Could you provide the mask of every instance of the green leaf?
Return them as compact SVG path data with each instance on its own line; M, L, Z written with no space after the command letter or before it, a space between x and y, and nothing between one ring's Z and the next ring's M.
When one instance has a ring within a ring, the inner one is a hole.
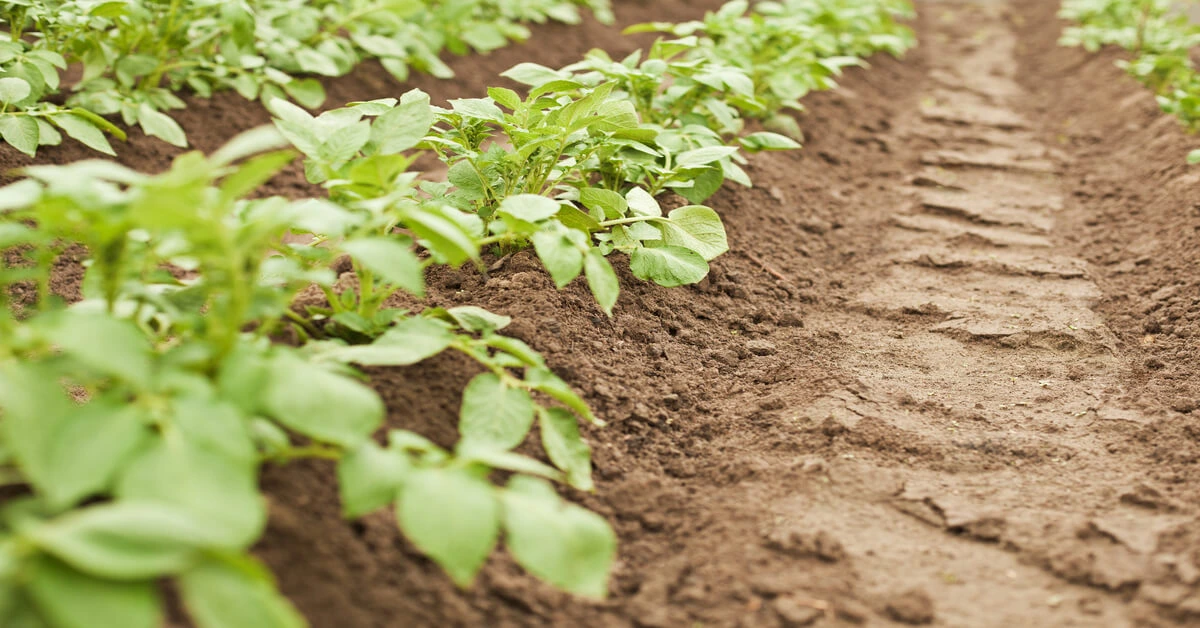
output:
M308 79L298 79L282 84L284 90L290 97L303 106L312 109L320 107L324 102L326 98L326 94L321 82L315 79L310 78Z
M394 239L374 237L346 241L341 246L342 250L351 255L354 259L376 275L391 284L419 297L424 297L424 273L420 261L408 247Z
M394 154L414 147L428 134L436 118L430 105L430 97L419 90L412 90L402 97L399 106L381 115L372 125L371 140L377 145L379 154Z
M131 463L117 486L116 493L121 499L171 505L210 532L210 544L230 549L241 549L248 546L261 535L266 523L266 505L258 490L256 460L233 459L183 438L163 438ZM244 431L230 435L248 439L248 434Z
M179 576L179 589L185 606L198 628L305 628L308 624L287 599L280 594L270 572L257 561L249 557L232 556L207 558Z
M459 223L451 219L446 212L453 210L438 211L424 206L418 210L406 213L404 219L406 226L425 242L430 251L444 258L449 265L455 266L469 259L479 259L479 250L472 235Z
M647 192L641 188L633 188L626 194L626 198L630 211L634 216L651 217L657 217L662 216L662 211L660 206L656 200Z
M738 147L722 146L711 146L687 151L679 154L675 156L676 165L680 168L692 168L704 166L719 161L724 158L734 154L738 151Z
M65 415L54 430L46 452L47 474L38 484L52 509L64 509L84 498L110 486L118 471L133 459L133 454L149 435L148 422L143 410L137 406L113 406L98 401L87 404Z
M512 321L511 317L495 314L485 309L474 306L462 306L450 309L446 312L465 330L474 333L489 333L508 327Z
M671 246L649 248L645 247L635 249L631 255L631 272L640 279L652 281L664 287L675 287L696 283L702 280L709 272L708 264L700 254L686 248Z
M85 118L72 113L68 113L50 117L50 121L65 131L68 136L80 142L86 146L101 153L116 156L111 145L101 129Z
M39 142L39 130L36 121L31 117L22 115L0 114L0 136L9 144L21 152L32 157L36 152Z
M352 124L346 125L338 129L329 137L322 142L317 150L317 158L328 163L339 163L347 161L355 157L371 138L371 124L363 119Z
M587 443L582 439L576 418L571 412L558 408L539 408L538 413L542 445L550 459L558 468L566 472L568 481L571 486L580 490L589 491L595 490L591 475L591 450Z
M581 232L588 233L601 230L602 227L598 221L587 213L570 204L564 204L556 216L557 220L567 227Z
M16 182L0 187L0 212L16 209L22 209L32 205L42 198L42 187L37 181L30 179L22 179ZM17 241L11 241L6 240L0 240L0 247L6 248ZM18 229L22 226L11 223L4 226L11 229ZM33 233L29 230L21 229L27 233Z
M221 183L221 190L225 199L229 201L237 200L251 193L270 180L287 166L295 160L297 154L291 150L284 150L255 157L248 160L239 165L236 170L224 178Z
M463 160L451 166L447 172L447 180L458 189L459 194L464 192L469 193L470 200L478 200L486 198L486 185L474 168L469 160Z
M402 490L397 507L397 519L404 534L423 552L437 562L460 587L468 587L495 547L499 534L500 507L491 483L464 468L440 468L419 471L412 474Z
M49 330L48 338L64 352L95 371L116 377L136 386L147 386L152 376L151 346L145 335L132 323L111 317L104 313L90 313L79 310L72 310L64 313Z
M690 181L691 187L674 187L674 191L693 204L701 204L713 196L722 186L726 178L722 167L711 167L703 170Z
M82 108L74 108L69 111L70 114L81 118L90 123L102 131L123 141L127 139L126 132L101 116Z
M222 166L230 164L252 156L287 147L289 144L276 127L269 125L262 125L238 134L210 156L209 161L215 165Z
M546 481L516 475L503 493L504 521L507 547L519 564L538 578L574 594L600 599L607 596L609 573L616 555L616 537L606 520L596 514L561 499Z
M182 147L187 147L187 140L183 130L176 121L169 116L154 109L148 104L143 103L138 110L138 120L141 127L147 135L157 137L175 146Z
M485 373L473 378L464 391L460 415L459 429L464 443L474 446L481 445L504 450L512 449L523 441L531 428L534 420L534 405L531 397L526 390L509 386L493 373Z
M341 74L336 63L331 59L311 48L301 48L294 53L294 59L301 69L305 72L327 76L337 76Z
M526 383L538 391L562 403L590 422L597 426L604 426L604 422L599 420L584 400L576 393L560 378L547 368L543 367L527 369L525 379Z
M504 113L489 99L457 99L448 101L451 107L454 112L468 118L472 118L496 122L504 122Z
M172 421L179 432L190 444L226 458L232 463L254 465L259 457L252 438L251 422L247 418L254 414L256 409L247 410L235 404L235 399L224 396L229 390L222 390L216 399L206 396L185 397L179 396L174 399ZM248 381L244 382L256 390L261 382L260 371L249 375Z
M401 322L381 336L372 345L348 347L331 352L330 356L335 360L367 366L401 366L414 364L440 353L446 349L455 341L456 337L440 323L422 318L411 318Z
M15 77L0 78L0 103L5 104L11 104L19 102L27 98L32 92L32 88L28 82L23 79Z
M521 63L500 74L502 76L523 84L531 86L538 86L553 81L570 78L567 73L556 70L534 63Z
M788 150L798 149L802 147L800 143L789 137L780 134L768 132L758 132L739 138L739 142L742 147L752 152Z
M212 546L211 533L176 508L160 504L121 501L74 511L51 522L24 531L24 535L38 547L84 573L113 580L143 580L177 573L190 565L197 556L200 549Z
M44 491L53 483L55 472L51 452L60 428L75 409L65 396L55 370L44 366L10 363L0 370L0 408L3 412L0 428L5 446L28 481L36 488ZM67 495L59 495L56 500L65 501Z
M532 194L519 194L505 198L501 203L498 210L501 214L505 214L527 222L534 223L553 217L559 212L561 205L557 201L543 196Z
M708 262L729 250L725 229L719 215L710 208L701 206L686 206L671 211L668 216L668 221L657 223L663 233L663 239L668 245L681 247L696 252Z
M216 382L219 396L223 400L234 405L241 411L248 415L260 414L262 393L270 375L268 361L262 349L247 343L240 343L225 359L220 366Z
M282 99L272 99L266 103L268 110L279 120L303 127L312 125L313 118L309 113L300 107L292 103Z
M591 248L584 259L584 268L588 284L599 305L610 317L619 296L620 288L618 279L611 265L599 248Z
M456 450L455 456L460 462L477 463L482 464L490 468L538 476L554 481L563 481L564 475L560 471L535 459L510 451L499 450L492 447L472 445L464 441Z
M478 52L485 53L504 47L509 42L495 23L481 22L471 25L461 33L462 39Z
M340 460L337 468L343 515L348 518L357 518L375 511L395 501L401 486L410 469L407 458L401 453L381 448L377 443L368 440Z
M1187 156L1187 164L1193 165L1200 164L1200 149L1197 149L1190 152Z
M38 557L27 566L24 575L26 579L25 587L29 597L40 613L55 628L158 628L162 623L161 603L156 585L151 581L122 582L90 577L50 557Z
M489 346L509 354L526 365L544 367L545 365L544 358L524 342L518 339L509 337L492 334L484 337L484 342Z
M589 187L581 190L581 203L589 209L601 211L607 220L612 220L624 218L629 208L629 204L624 197L613 191Z
M281 353L270 363L269 376L262 394L263 410L284 425L314 439L347 447L356 447L382 424L385 411L382 401L372 389L349 378L308 363L289 353Z
M539 257L559 288L563 288L582 273L584 256L577 245L569 239L561 231L540 231L533 234L530 238Z
M501 105L511 110L515 110L521 107L522 101L519 95L514 91L510 89L499 87L490 87L487 92L492 99Z

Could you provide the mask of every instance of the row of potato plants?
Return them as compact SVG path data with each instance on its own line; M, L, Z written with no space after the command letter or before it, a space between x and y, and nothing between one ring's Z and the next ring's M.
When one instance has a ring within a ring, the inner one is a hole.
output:
M32 157L40 146L61 144L64 134L102 153L113 154L107 134L124 140L124 131L103 117L119 115L123 123L177 146L187 147L185 132L167 112L186 106L176 93L185 88L204 98L219 90L233 90L249 100L289 99L308 107L319 107L327 98L318 77L344 76L365 59L375 59L398 80L406 80L413 69L446 79L454 74L440 58L441 53L487 52L529 37L528 24L553 20L574 24L581 22L580 6L589 7L602 22L613 20L608 0L237 0L11 0L0 5L0 22L10 37L0 43L0 139ZM78 64L83 73L66 86L64 77L70 64Z
M1200 43L1200 25L1194 24L1181 4L1174 0L1065 0L1059 16L1076 23L1066 29L1059 43L1068 46L1080 46L1093 53L1106 45L1120 46L1131 53L1131 58L1118 61L1118 65L1155 92L1159 104L1164 112L1174 115L1192 133L1200 131L1200 75L1191 56L1192 49ZM1186 156L1189 163L1200 163L1200 148Z
M25 178L0 190L0 306L0 469L12 491L0 507L0 622L7 626L150 628L162 622L162 580L170 580L191 620L200 628L291 627L305 624L250 551L265 529L267 510L257 482L262 466L313 458L334 462L344 515L352 519L389 508L404 536L461 586L468 586L502 539L511 557L534 576L574 594L603 598L616 551L615 535L603 518L562 498L553 483L593 491L590 452L579 423L604 424L531 346L502 332L511 319L471 306L408 311L391 307L397 293L423 297L426 271L435 265L483 267L483 259L531 247L560 288L582 275L602 310L611 315L621 289L609 256L627 255L633 276L669 287L698 282L728 246L720 217L703 204L727 178L749 186L742 152L798 148L796 140L769 131L745 132L747 117L768 121L797 108L804 90L831 87L839 69L881 49L899 54L915 42L898 20L911 14L908 4L894 0L791 0L729 4L698 23L636 26L670 33L647 50L617 61L598 51L563 69L522 63L504 74L527 89L491 88L486 98L455 100L439 108L420 90L313 115L283 98L268 102L276 124L244 133L212 155L182 154L165 173L147 176L106 160L25 168ZM359 369L413 365L444 352L462 353L480 366L462 395L458 443L448 450L408 430L380 432L388 410ZM328 192L319 199L259 198L258 189L300 154L307 177ZM63 257L84 257L83 300L70 305L54 294L54 268ZM422 155L445 164L445 181L430 181L412 168ZM658 197L672 191L692 203L664 212ZM533 436L541 443L537 458L515 451ZM322 304L300 306L298 295L323 290ZM354 274L338 278L332 268L348 257ZM774 55L807 62L771 68Z

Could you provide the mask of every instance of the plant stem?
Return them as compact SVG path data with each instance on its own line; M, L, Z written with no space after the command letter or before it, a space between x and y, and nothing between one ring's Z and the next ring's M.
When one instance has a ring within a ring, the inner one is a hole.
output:
M322 445L311 445L309 446L289 449L269 456L264 459L265 462L277 464L285 464L296 460L305 459L340 460L344 454L342 450Z
M607 221L599 223L601 227L610 227L628 224L633 224L639 222L647 222L659 220L664 220L661 216L638 216L636 217L632 217Z

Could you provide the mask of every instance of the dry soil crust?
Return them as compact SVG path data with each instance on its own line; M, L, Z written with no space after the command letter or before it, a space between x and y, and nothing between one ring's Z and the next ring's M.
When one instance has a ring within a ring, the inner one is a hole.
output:
M281 586L317 627L418 626L808 626L926 624L961 627L1191 625L1200 623L1200 562L1197 340L1200 336L1200 214L1188 197L1200 177L1180 164L1190 141L1154 108L1153 99L1112 65L1113 57L1058 49L1053 1L921 2L921 48L901 63L884 57L849 75L842 90L809 98L804 152L753 158L754 189L725 188L711 203L726 219L733 249L699 287L669 290L639 284L623 271L623 294L614 319L605 319L580 284L558 293L531 255L518 255L492 276L442 270L432 276L431 305L474 303L514 317L513 333L539 348L612 426L588 433L595 450L598 492L578 498L610 519L622 541L610 600L599 604L572 599L535 581L498 553L470 592L461 592L399 536L386 513L350 525L340 520L332 468L312 462L266 472L273 519L259 552L279 574ZM474 371L448 357L416 368L376 370L375 382L391 408L390 423L452 443L459 393ZM594 44L622 53L632 46L608 28L546 28L531 45L457 63L459 81L421 85L438 96L478 95L498 71L522 59L563 65ZM204 149L265 117L240 102L218 99L187 113L186 126ZM623 21L687 19L718 3L618 2ZM333 86L335 100L393 96L399 89L368 68ZM124 158L138 167L159 169L168 153L137 139ZM300 177L292 174L276 191L303 193ZM64 149L45 153L50 162L80 157ZM17 164L10 150L0 164Z

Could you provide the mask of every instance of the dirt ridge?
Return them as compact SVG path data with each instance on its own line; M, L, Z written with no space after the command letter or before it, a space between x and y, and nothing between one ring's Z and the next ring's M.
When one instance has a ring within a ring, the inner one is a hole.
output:
M331 465L312 461L267 470L263 482L271 503L270 529L256 551L278 575L282 589L317 627L468 626L573 626L665 628L680 626L1168 626L1200 623L1200 272L1200 217L1191 198L1200 177L1181 163L1194 143L1156 109L1152 96L1113 66L1114 52L1092 56L1058 47L1054 3L1031 0L980 2L926 0L918 4L921 47L902 62L882 57L848 73L840 90L808 96L803 152L752 156L753 190L728 185L710 203L726 220L732 251L714 262L712 275L698 286L668 290L637 282L618 261L623 293L614 318L606 318L579 282L560 292L529 251L489 275L439 268L431 274L428 306L480 305L516 319L510 331L539 350L611 425L586 434L595 451L597 493L569 495L610 519L622 542L609 600L593 603L569 597L524 574L503 552L492 558L473 589L461 592L399 535L388 512L349 524L341 519ZM480 94L498 71L524 60L567 64L592 45L620 54L643 42L590 23L585 29L538 28L533 42L480 59L455 60L458 80L400 86L369 65L330 86L331 102L389 96L416 85L441 98ZM414 368L376 369L370 374L389 407L389 427L415 430L446 446L454 442L459 396L475 367L444 355ZM232 98L218 97L185 114L185 126L205 149L266 118ZM693 18L720 1L617 2L622 22ZM153 171L174 153L136 137L121 160ZM273 183L273 193L313 193L297 171ZM66 147L44 152L43 164L80 157ZM15 155L0 151L0 167L17 164Z

